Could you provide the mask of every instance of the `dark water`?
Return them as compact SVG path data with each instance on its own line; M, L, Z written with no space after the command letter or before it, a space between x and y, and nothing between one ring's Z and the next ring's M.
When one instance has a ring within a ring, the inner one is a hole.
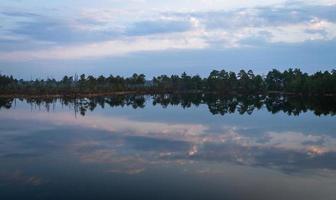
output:
M265 97L226 97L195 95L172 96L167 94L156 96L127 96L75 99L0 99L0 199L8 200L15 199L176 199L306 199L336 199L336 99L331 97L326 98L284 97L279 96Z

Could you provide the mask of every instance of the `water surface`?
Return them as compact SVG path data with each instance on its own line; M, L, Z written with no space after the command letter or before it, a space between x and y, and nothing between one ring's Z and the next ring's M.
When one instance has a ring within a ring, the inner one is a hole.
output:
M336 195L336 133L335 98L260 97L224 97L197 95L157 95L155 96L125 96L72 99L0 99L0 199L239 199L334 199Z

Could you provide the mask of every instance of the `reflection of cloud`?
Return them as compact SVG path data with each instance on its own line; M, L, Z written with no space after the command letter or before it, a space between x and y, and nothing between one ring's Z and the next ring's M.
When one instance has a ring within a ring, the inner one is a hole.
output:
M0 179L2 179L6 181L7 182L17 184L29 185L34 186L38 186L42 184L43 182L41 178L36 176L29 176L25 175L20 171L16 171L14 172L0 172Z
M313 156L317 155L321 155L325 153L327 153L327 152L324 148L313 146L309 147L308 146L307 150L309 154Z
M268 140L260 144L257 143L258 146L262 146L289 150L300 151L308 153L314 153L320 154L330 152L336 152L336 139L329 136L321 135L306 135L302 133L294 132L282 132L278 133L274 132L269 132L265 136Z
M195 155L198 151L198 147L195 145L194 144L188 153L189 156L191 156Z
M50 122L59 125L72 125L101 130L117 134L122 134L123 137L128 136L144 136L150 138L157 138L161 140L150 141L154 143L162 143L161 139L167 139L174 141L184 141L193 144L189 152L197 152L198 147L195 145L212 144L236 144L244 147L248 147L284 149L289 151L314 152L324 153L331 152L336 152L336 139L332 137L322 134L318 135L306 134L298 132L268 132L262 135L253 136L253 135L240 134L240 129L247 131L241 128L226 126L222 126L222 130L217 130L217 133L208 133L209 127L201 124L189 124L140 121L129 119L125 117L97 116L92 115L77 119L73 117L70 113L54 113L50 114L42 112L32 114L23 112L19 115L8 112L5 118L26 119L31 119ZM135 138L128 138L132 139L139 140Z
M162 122L151 122L131 120L131 119L121 117L95 116L87 116L83 118L76 119L71 113L54 113L50 114L41 112L32 114L23 112L18 115L8 112L6 118L24 119L31 120L47 121L47 122L59 125L70 125L79 126L87 128L97 129L111 132L112 133L120 133L134 136L138 135L174 139L179 140L186 140L190 141L193 138L197 138L201 135L207 130L206 126L199 124L166 123Z
M112 173L125 173L131 175L142 173L145 169L146 168L139 168L137 169L126 169L128 170L124 169L119 170L117 169L113 169L107 170L107 172Z
M69 150L79 156L81 161L87 163L104 163L109 165L109 172L133 174L141 172L149 165L167 162L181 163L191 161L227 161L242 165L270 167L290 171L301 169L318 168L336 169L336 163L331 159L336 153L336 138L322 134L306 134L298 132L268 132L257 134L245 134L249 129L232 126L219 125L222 128L212 129L206 125L198 124L168 123L151 121L139 121L125 117L89 115L83 118L76 119L69 113L50 113L38 112L33 114L24 112L14 113L5 111L7 115L1 115L0 118L6 118L20 120L33 120L56 125L56 129L60 126L78 127L85 134L90 134L89 140L79 136L69 145Z
M109 168L105 171L107 172L112 173L123 173L131 175L136 174L142 173L145 169L146 161L140 157L136 156L125 155L119 154L112 149L107 148L107 149L98 150L89 152L90 153L79 153L80 159L82 162L96 164L109 164Z

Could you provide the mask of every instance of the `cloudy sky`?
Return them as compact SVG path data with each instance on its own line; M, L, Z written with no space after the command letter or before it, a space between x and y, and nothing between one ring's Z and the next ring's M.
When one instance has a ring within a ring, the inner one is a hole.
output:
M130 75L134 72L145 73L150 77L154 75L188 72L194 74L206 75L210 70L223 68L228 70L251 69L258 73L264 73L273 68L285 69L289 67L300 67L303 71L312 72L336 68L336 0L308 0L302 1L266 0L162 0L47 0L1 0L0 9L0 73L11 74L19 78L38 78L53 77L58 78L66 74L71 75L85 73L97 75L108 74Z

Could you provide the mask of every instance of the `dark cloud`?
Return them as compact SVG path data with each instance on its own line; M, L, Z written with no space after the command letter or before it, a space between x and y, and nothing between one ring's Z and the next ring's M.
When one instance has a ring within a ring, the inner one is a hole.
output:
M113 31L107 32L102 32L83 30L76 29L76 28L71 26L69 23L53 19L48 19L40 18L31 22L22 22L18 24L18 28L12 30L13 34L25 36L35 40L42 41L54 42L63 43L70 43L91 42L103 41L110 38L114 35Z
M125 31L116 31L109 28L102 30L89 30L98 27L106 25L107 22L102 22L86 18L77 18L70 21L38 15L33 13L12 11L2 12L1 13L10 17L14 17L21 16L26 18L26 20L17 22L15 27L8 31L14 35L23 36L38 41L63 43L97 42L117 38L123 35L132 36L149 35L159 33L166 33L181 32L189 30L191 27L189 20L174 21L170 20L161 20L141 21L133 23L127 26ZM10 41L1 41L4 42L12 42ZM82 29L77 27L85 27Z
M132 136L124 138L126 139L126 143L137 150L148 151L167 151L171 152L176 151L186 151L190 148L190 144L187 142L175 140L163 139L159 138L141 137Z
M113 37L117 36L117 32L113 30L101 31L90 30L90 28L94 28L99 26L103 26L104 24L95 20L92 20L84 18L60 19L61 18L50 17L46 15L41 15L29 12L13 11L2 11L0 14L7 16L10 20L12 19L15 26L7 28L7 32L13 36L21 37L21 43L29 43L33 40L41 42L64 43L74 43L95 42L107 40ZM16 48L21 45L17 45L15 40L10 40L2 39L0 42L6 45L10 49ZM23 20L15 20L14 17L23 17ZM14 47L12 47L8 44L12 43ZM19 50L25 49L24 47ZM22 40L23 37L26 40Z
M0 14L7 16L14 17L38 17L41 15L34 13L30 12L18 11L0 11Z
M38 20L30 22L23 22L19 23L19 27L11 31L18 35L24 35L29 37L33 39L45 41L69 42L70 42L77 39L76 38L72 31L70 27L64 23L54 20L39 18Z

